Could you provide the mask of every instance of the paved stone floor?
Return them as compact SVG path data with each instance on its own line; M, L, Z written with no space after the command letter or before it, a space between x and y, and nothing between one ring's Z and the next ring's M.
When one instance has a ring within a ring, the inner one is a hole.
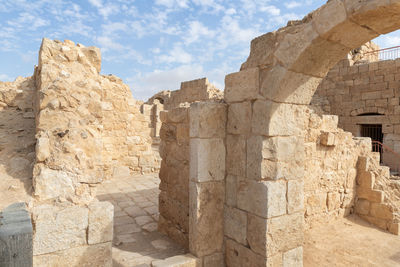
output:
M98 189L97 195L99 200L111 202L114 206L114 231L113 254L113 266L119 267L122 266L149 266L153 260L162 259L177 255L184 254L185 250L170 239L157 231L159 182L158 174L153 175L147 175L118 178L103 183Z

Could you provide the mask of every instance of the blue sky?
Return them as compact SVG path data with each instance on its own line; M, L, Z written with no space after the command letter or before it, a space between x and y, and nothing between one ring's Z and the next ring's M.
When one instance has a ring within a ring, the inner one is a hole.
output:
M306 14L324 4L327 0L239 0L235 1L219 0L112 0L0 0L0 81L12 81L18 76L28 76L32 75L42 37L61 40L67 39L89 46L93 45L102 48L102 74L115 74L124 80L130 86L135 98L144 100L161 90L179 90L180 82L207 76L218 88L223 89L225 75L239 70L241 63L245 61L249 53L249 42L255 37L285 25L288 20L300 19ZM396 32L380 38L376 41L383 47L400 45L400 34Z

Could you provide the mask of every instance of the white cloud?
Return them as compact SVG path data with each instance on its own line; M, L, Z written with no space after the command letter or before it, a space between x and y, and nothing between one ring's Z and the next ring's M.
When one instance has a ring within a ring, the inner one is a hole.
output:
M179 44L175 44L172 50L166 55L161 55L159 58L161 62L170 63L178 63L187 64L191 62L192 60L192 55L185 51Z
M287 7L285 8L291 9L296 8L301 6L301 3L297 1L290 1L292 2L285 3L283 4Z
M103 3L102 0L88 0L90 4L97 8L99 14L103 16L106 20L111 14L117 14L120 12L120 8L118 5L111 3Z
M155 1L156 5L160 5L165 6L169 8L177 7L182 8L188 8L188 0L157 0Z
M204 71L202 65L182 65L175 68L168 70L155 70L155 71L137 75L133 77L127 79L127 81L131 87L133 94L136 99L146 100L156 93L163 90L176 90L180 88L180 83L183 81L188 81L204 77Z
M199 21L193 21L189 23L189 28L188 32L185 36L184 39L186 44L190 44L197 41L198 39L202 37L209 38L213 38L215 34L215 31L210 30Z
M261 10L259 11L266 12L271 15L274 16L279 16L280 14L280 9L275 6L271 5L266 5L268 6L263 6L259 9Z

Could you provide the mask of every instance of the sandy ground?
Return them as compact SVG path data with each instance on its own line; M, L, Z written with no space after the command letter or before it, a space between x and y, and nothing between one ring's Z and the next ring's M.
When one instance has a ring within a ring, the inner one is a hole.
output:
M396 236L381 230L365 222L356 216L352 216L327 224L318 226L305 232L304 258L304 266L372 266L400 266L400 236Z

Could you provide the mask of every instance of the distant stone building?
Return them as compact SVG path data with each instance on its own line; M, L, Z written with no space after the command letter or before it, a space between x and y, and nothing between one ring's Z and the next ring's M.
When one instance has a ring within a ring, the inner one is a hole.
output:
M341 60L335 67L331 69L327 76L322 82L318 88L311 103L322 108L323 113L334 114L339 116L339 127L351 132L356 136L369 137L375 142L374 150L382 150L379 143L383 143L382 163L391 167L392 171L399 171L400 161L400 107L399 103L400 93L400 59L379 60L377 53L369 52L367 50L380 50L377 46L372 43L368 43L354 53L349 55L348 59Z

